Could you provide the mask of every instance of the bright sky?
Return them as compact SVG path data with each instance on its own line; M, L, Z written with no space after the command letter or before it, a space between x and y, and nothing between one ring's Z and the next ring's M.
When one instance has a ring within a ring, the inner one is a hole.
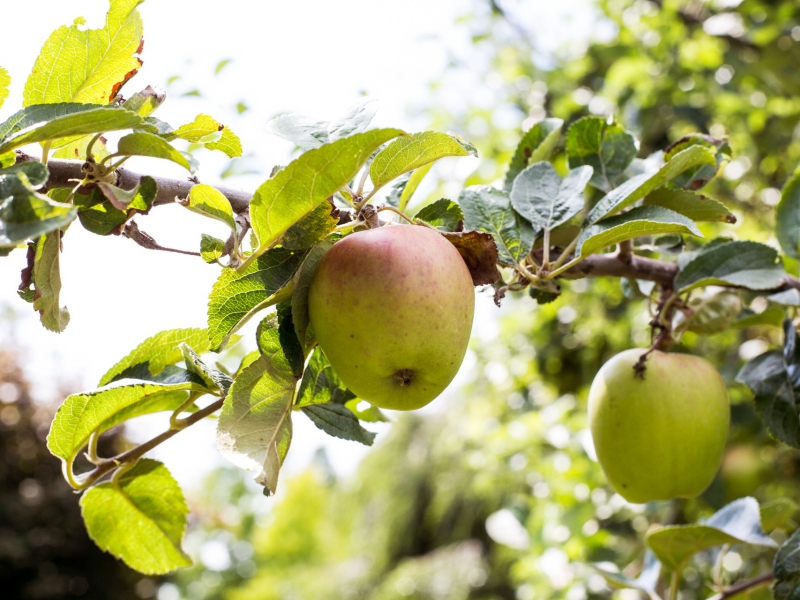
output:
M169 99L156 116L177 126L203 111L228 124L242 139L249 168L260 173L226 180L225 184L253 191L267 176L273 165L287 162L292 145L265 132L264 125L276 113L292 111L324 119L336 117L364 92L379 99L381 108L373 124L417 131L426 125L425 115L409 115L406 107L423 104L428 85L447 69L447 49L468 47L468 32L455 25L456 18L472 8L471 0L406 0L400 3L383 0L296 1L290 2L243 0L149 0L140 7L145 27L144 67L123 91L127 95L150 84L167 88ZM193 257L143 250L127 239L91 235L75 224L64 238L62 304L68 306L72 320L63 334L44 331L32 309L15 294L26 253L18 250L0 261L0 307L9 306L19 316L0 325L0 341L9 342L4 330L14 330L40 398L50 397L63 381L79 389L89 389L110 366L148 336L164 329L205 325L207 295L220 270ZM8 28L0 38L0 64L11 72L13 89L0 114L2 120L20 107L22 87L47 33L79 16L86 17L89 27L101 27L108 0L35 0L36 24L30 22L31 3L3 3L3 20L28 25ZM155 451L183 484L194 485L202 474L223 461L214 448L213 421L183 432ZM163 245L197 250L201 231L222 237L225 227L176 207L160 207L137 223ZM336 471L349 473L366 450L358 444L328 438L299 414L286 470L303 468L319 445L324 443ZM560 8L543 8L542 37L546 47L558 42L558 16L586 4L586 0L569 0ZM227 160L205 152L198 155L202 166L197 174L204 183L216 184ZM180 167L142 160L128 162L132 168L180 178L187 175ZM492 336L495 311L486 297L479 304L478 319L482 336ZM163 428L163 418L148 418L129 432L135 439L147 439ZM467 176L478 159L458 159L459 165L443 165L451 175ZM216 77L213 69L222 58L232 62ZM239 116L234 107L241 100L251 109ZM177 74L181 77L169 87L166 80ZM198 89L203 96L181 96ZM525 20L537 21L529 11Z

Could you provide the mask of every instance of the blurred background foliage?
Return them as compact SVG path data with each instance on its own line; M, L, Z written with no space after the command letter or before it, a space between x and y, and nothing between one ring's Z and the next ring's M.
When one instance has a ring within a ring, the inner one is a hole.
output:
M589 563L613 563L632 576L641 568L642 535L651 525L692 522L736 498L751 494L763 503L779 497L800 498L800 455L771 439L753 410L748 391L733 380L740 365L780 339L777 327L734 330L704 338L687 332L680 348L711 359L729 384L733 418L727 453L718 478L701 498L632 506L611 491L592 455L585 410L588 386L602 363L618 351L650 342L646 301L627 297L618 279L567 282L565 295L543 307L528 298L506 298L496 332L474 341L468 382L440 413L400 415L359 467L355 477L338 481L321 453L306 473L287 480L275 501L255 496L239 471L224 468L209 478L204 493L191 499L192 526L185 545L199 564L161 582L122 573L115 595L93 597L123 597L126 584L138 597L245 600L299 599L477 599L603 598L613 594ZM591 36L545 52L529 28L537 0L477 0L458 25L471 42L453 53L450 67L431 87L431 96L413 109L430 116L431 128L458 132L478 147L482 162L465 184L498 183L523 130L548 115L563 118L566 125L587 114L615 116L639 137L643 158L692 131L729 137L735 158L705 192L727 204L740 218L736 226L705 225L705 233L775 242L772 230L779 189L800 160L800 5L792 1L719 0L703 2L604 0L580 5L594 14ZM682 600L708 597L713 556L701 553L686 573ZM723 563L723 579L728 583L753 572L760 559L732 550ZM21 433L0 428L4 449ZM427 199L455 193L443 182ZM554 159L558 168L566 169L563 153ZM126 572L125 567L109 565L108 573ZM768 589L750 595L769 598ZM20 597L60 597L28 593Z

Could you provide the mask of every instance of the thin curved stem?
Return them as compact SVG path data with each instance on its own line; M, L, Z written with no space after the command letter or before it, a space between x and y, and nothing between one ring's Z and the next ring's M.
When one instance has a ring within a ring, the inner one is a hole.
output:
M772 582L774 575L772 571L770 571L754 578L740 582L736 584L723 589L721 592L709 598L708 600L726 600L743 592L765 586Z
M557 260L553 263L552 267L555 271L564 264L574 250L577 244L578 238L577 235L564 250L559 256Z
M68 481L73 488L79 490L87 489L108 473L117 469L121 466L135 461L151 450L180 432L187 427L192 425L219 410L225 401L221 398L186 418L184 427L180 429L169 429L144 443L114 457L101 462L92 470L76 478L72 472L72 461L69 462L65 469L65 474Z
M201 397L204 394L197 392L191 392L186 400L171 414L169 422L170 424L170 428L178 430L186 428L186 419L180 419L179 415L184 412L195 403L197 399Z
M669 594L669 600L677 600L678 589L680 581L680 571L677 567L672 573Z
M392 212L398 215L404 219L411 224L415 224L414 220L406 215L398 209L391 206L386 205L377 209L377 212L388 211Z

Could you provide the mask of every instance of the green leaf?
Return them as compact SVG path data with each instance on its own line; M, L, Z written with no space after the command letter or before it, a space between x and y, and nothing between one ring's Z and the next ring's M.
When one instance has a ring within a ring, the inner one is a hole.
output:
M565 223L578 214L585 206L584 190L593 173L590 166L579 167L569 172L563 180L556 172L551 163L540 162L530 166L520 173L515 180L510 195L511 203L515 210L537 228L553 229Z
M673 180L671 185L680 188L690 190L697 190L705 186L717 173L723 162L731 159L731 150L726 140L717 139L705 134L692 133L678 140L666 148L664 152L664 160L669 161L677 154L692 146L697 146L705 148L715 155L715 164L702 164L687 170Z
M215 219L224 223L230 227L232 231L236 232L236 225L232 208L229 201L226 196L211 186L204 184L197 184L191 188L187 200L180 203L190 210L199 214Z
M0 146L0 154L7 152L32 143L55 140L77 136L129 129L146 125L142 117L133 112L118 106L98 106L82 104L33 105L20 111L8 119L0 128L2 139Z
M42 325L50 331L63 332L70 320L69 313L65 307L60 307L61 278L60 274L61 232L57 230L46 235L39 237L35 243L35 255L32 278L35 290L33 308L39 312Z
M0 67L0 108L4 103L4 101L8 98L11 81L10 75L6 69Z
M187 525L188 508L179 485L162 463L151 459L140 459L133 468L124 472L118 479L96 486L87 491L80 500L83 517L90 537L103 550L120 559L133 569L147 575L160 575L191 565L192 561L181 550L181 541Z
M633 160L638 150L638 144L634 136L617 123L608 124L605 117L588 116L580 119L570 126L566 139L566 150L570 168L575 169L583 165L591 166L594 170L590 180L592 185L606 192L610 191L619 184L624 173Z
M720 202L702 195L683 190L661 188L649 194L644 200L642 204L646 206L661 206L681 214L694 221L702 221L736 223L736 217Z
M656 600L661 597L656 593L656 588L659 582L661 571L661 564L652 552L647 550L644 557L642 570L638 577L634 579L626 576L622 573L616 572L611 572L603 568L599 565L592 565L595 570L609 583L611 587L619 589L636 589L646 593L652 600Z
M158 383L131 379L129 384L121 385L113 384L94 391L70 395L59 408L52 423L47 442L50 453L69 463L85 445L94 431L101 433L125 421L137 416L177 408L186 397L185 391L208 392L204 385L193 380L176 383Z
M659 560L670 569L680 569L687 559L696 553L710 548L727 544L742 543L765 547L776 547L775 542L765 534L761 527L758 501L753 498L747 497L736 500L725 506L701 524L669 526L660 528L650 532L646 538L646 542Z
M328 238L310 249L297 273L295 289L292 295L292 318L297 337L306 352L312 347L314 342L309 337L308 293L310 285L319 262L326 252L332 247L334 240Z
M716 165L716 159L713 153L701 146L692 146L675 155L654 174L646 173L636 176L626 181L603 197L589 212L586 219L587 223L592 224L607 216L620 211L664 185L684 171L705 164Z
M64 227L74 220L78 212L73 206L55 201L33 190L22 171L16 175L11 174L0 179L0 245L14 245L27 239L33 239Z
M259 242L258 254L262 253L293 225L344 186L349 183L374 150L387 141L404 133L398 129L380 129L354 135L304 153L257 189L250 206L251 223Z
M302 410L317 427L326 433L334 437L351 441L355 441L368 446L372 445L376 434L367 430L361 426L357 417L346 407L340 404L324 403L326 404L315 404L302 407Z
M512 209L509 193L486 186L470 186L460 193L458 200L464 214L465 229L482 231L492 235L497 246L500 262L511 265L521 262L532 249L536 233L530 223Z
M773 588L774 600L798 600L800 596L800 530L797 530L789 537L776 554L773 565L773 570L775 582Z
M657 206L636 207L625 213L611 217L590 226L581 233L577 243L576 250L580 256L587 256L596 252L601 249L620 242L642 236L669 233L691 234L699 237L703 237L696 225L689 219L673 211Z
M192 328L176 329L162 331L146 339L124 358L117 363L102 376L98 384L100 386L128 377L127 370L138 365L145 364L152 375L157 375L162 372L167 365L175 364L183 359L181 344L186 344L196 352L202 354L209 350L208 335L206 329Z
M795 259L800 259L800 170L787 181L782 191L781 199L776 209L775 226L775 234L784 252L789 256Z
M529 293L530 297L536 301L538 305L543 305L548 304L556 300L560 295L560 293L553 292L536 288L537 287L529 287Z
M120 210L114 207L108 199L96 204L90 200L87 206L80 208L78 212L78 218L81 224L86 230L98 235L108 235L112 233L120 233L124 224L128 221L129 217L127 211ZM104 197L99 187L92 191L91 197ZM79 200L76 194L76 205Z
M276 313L265 318L259 325L256 334L259 350L262 354L269 355L273 354L275 350L271 346L274 336L273 332L277 327L278 335L277 340L285 358L291 367L294 377L299 380L303 373L305 362L305 355L296 334L292 319L291 302L288 300L278 304Z
M296 403L298 407L327 403L344 404L355 399L355 395L347 389L320 349L316 349L310 358L302 379Z
M800 340L791 319L785 318L783 326L785 338L783 352L770 351L756 357L745 364L736 376L736 381L747 385L754 395L754 401L756 409L773 435L778 439L795 448L800 448Z
M401 176L401 179L408 175L408 179L402 187L396 206L402 212L404 212L414 194L424 178L433 166L433 162L414 170L408 174Z
M732 241L708 245L693 255L688 262L682 266L675 279L675 286L677 291L687 291L704 285L732 285L754 290L765 290L779 287L787 276L780 263L776 250L763 244L747 241Z
M201 258L207 263L215 263L221 258L225 250L225 241L206 234L201 234L201 241L200 248Z
M304 255L293 253L283 248L275 248L248 265L246 269L241 273L231 268L224 268L214 285L209 297L208 314L209 336L211 349L217 353L224 346L230 336L234 333L257 312L282 300L278 292L287 286L302 263ZM292 289L285 289L285 297L290 296Z
M208 389L213 390L217 389L224 395L227 393L233 382L232 378L222 371L208 367L192 349L192 348L185 343L181 343L180 348L183 355L187 371L198 377L202 381Z
M239 137L228 128L209 115L200 114L190 123L182 126L175 130L168 133L164 138L171 140L178 138L195 143L199 143L209 150L220 150L230 158L242 156L242 146Z
M300 251L309 249L331 233L339 223L338 210L329 202L323 202L299 221L290 227L282 237L280 241L282 247L294 251Z
M0 170L0 176L5 176L10 175L14 176L21 173L27 177L27 183L34 187L42 185L47 182L49 176L49 172L46 166L39 162L35 161L27 161L15 164Z
M145 132L135 132L121 138L118 143L118 153L125 156L142 156L158 158L172 161L193 173L197 165L191 164L189 157L172 146L163 138L156 134Z
M259 339L261 356L245 368L236 378L225 401L219 418L217 432L217 446L223 456L238 467L256 472L255 480L265 487L265 495L275 494L279 472L290 446L292 434L291 414L297 381L280 345L277 329L271 328L269 333L262 331Z
M473 146L454 136L443 133L428 131L397 139L377 154L370 167L370 177L375 189L381 188L387 183L399 176L445 157L454 156L477 156L477 151Z
M732 324L732 327L741 328L745 328L754 326L767 325L780 327L786 315L785 310L777 306L771 306L760 313L756 313L748 309L743 309Z
M127 211L131 210L143 213L147 212L152 206L156 198L157 192L157 185L154 179L149 176L144 176L136 186L130 190L124 190L116 186L102 182L98 182L97 186L113 207L121 211Z
M436 228L445 231L456 231L465 218L459 205L455 202L445 198L442 198L424 207L413 218L423 221Z
M702 295L691 297L686 307L692 312L688 314L683 311L677 311L673 320L673 331L680 336L684 331L689 331L703 335L709 335L729 330L741 312L742 304L740 297L737 293L724 289L712 289L705 290Z
M505 191L510 192L517 176L527 167L535 163L547 160L557 144L563 124L563 120L555 118L538 121L524 134L516 149L515 153L510 162L504 185Z
M42 48L24 88L24 106L61 102L86 102L96 104L105 104L111 101L120 85L133 75L142 64L137 55L142 44L142 22L136 7L144 0L112 0L103 29L82 30L83 19L77 19L73 25L60 27L52 33Z
M162 90L148 85L144 90L135 93L122 104L123 107L136 113L143 117L148 117L164 103L166 99L166 93Z
M799 505L789 498L776 498L761 505L760 510L762 527L764 531L768 532L784 526L800 509Z

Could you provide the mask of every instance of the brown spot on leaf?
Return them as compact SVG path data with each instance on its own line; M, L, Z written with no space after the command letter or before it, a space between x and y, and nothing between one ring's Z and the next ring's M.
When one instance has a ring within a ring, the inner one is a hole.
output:
M136 68L126 73L122 80L122 81L115 83L109 96L109 102L114 101L121 89L131 78L137 74L139 69ZM139 65L140 69L143 64L143 60L137 58Z
M478 286L496 283L501 278L497 269L498 251L493 237L489 234L476 231L442 233L456 248L464 260L469 270L473 280L473 285Z

